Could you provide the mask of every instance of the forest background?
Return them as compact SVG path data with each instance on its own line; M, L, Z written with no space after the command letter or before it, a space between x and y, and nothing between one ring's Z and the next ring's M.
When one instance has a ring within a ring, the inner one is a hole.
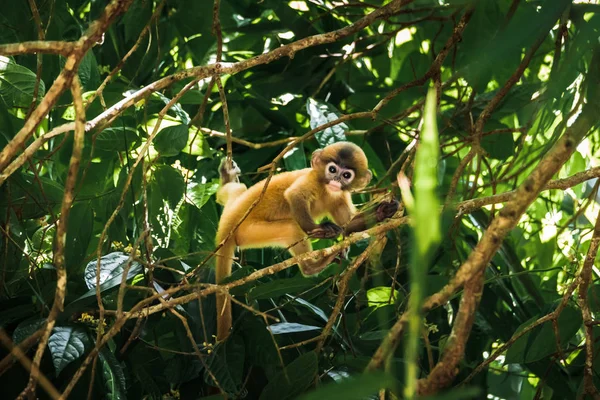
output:
M394 0L390 1L276 0L20 0L0 11L0 391L4 398L37 396L41 398L222 398L392 398L434 395L438 398L598 398L600 283L596 256L600 240L600 130L600 5L597 1L537 0ZM363 147L375 177L368 188L353 197L361 210L371 209L381 198L402 200L397 216L363 233L333 241L315 241L316 254L350 248L349 257L314 277L303 277L282 248L242 251L227 285L213 286L214 238L220 209L215 202L220 159L231 155L243 171L242 180L249 185L276 172L307 167L313 150L339 140L349 140ZM234 301L234 330L226 342L216 344L214 292L228 292Z

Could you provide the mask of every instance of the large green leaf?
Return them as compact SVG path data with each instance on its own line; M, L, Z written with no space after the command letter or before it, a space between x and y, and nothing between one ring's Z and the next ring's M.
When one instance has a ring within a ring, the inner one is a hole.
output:
M57 375L69 364L83 356L86 350L86 347L90 345L90 341L87 333L83 328L67 326L62 327L58 326L53 329L48 341L48 347L52 356L52 359Z
M312 384L317 373L318 362L315 352L309 352L300 356L290 363L281 371L268 382L260 396L260 400L266 400L275 399L282 400L295 398L298 394L303 392L306 388Z
M382 389L392 389L396 386L396 382L390 375L383 373L370 373L346 378L338 381L321 386L317 389L298 398L301 400L335 399L344 400L350 400L354 399L359 400L364 399L377 394Z
M129 255L121 252L113 252L101 257L100 260L100 285L107 283L112 280L121 278L129 260ZM84 275L86 286L90 289L96 288L97 265L97 261L95 260L89 262L85 268ZM129 273L140 271L140 264L132 260L129 269Z
M93 233L93 212L88 202L84 203L77 203L73 205L69 215L65 255L67 267L70 271L79 270L87 254L87 249Z
M98 358L102 379L104 386L104 392L107 399L115 400L126 399L127 389L127 384L124 372L123 367L117 360L114 354L106 347L101 349Z
M36 83L36 75L30 70L20 65L5 57L0 57L0 99L9 107L29 107L32 101ZM39 81L38 95L37 99L38 101L45 95L45 86L43 81Z
M306 104L307 112L310 118L310 126L312 130L319 126L338 119L340 116L339 112L331 105L313 99L309 99ZM315 136L320 146L325 146L340 141L346 140L345 131L349 130L348 127L345 123L341 123L325 129L317 133Z
M210 370L218 382L220 387L224 389L227 393L234 394L238 393L243 382L243 372L245 348L243 339L237 335L233 335L217 349L210 361ZM210 384L215 383L206 370L204 376L205 381Z
M96 148L107 151L116 152L130 150L137 141L138 138L136 128L125 126L120 127L118 126L106 128L96 136L95 143Z
M180 125L170 126L162 129L156 136L153 143L156 150L163 156L167 157L177 155L186 145L188 141L189 131L187 125L182 124Z
M507 364L514 363L528 363L540 360L558 351L553 327L551 322L547 322L533 329L521 337L508 349L505 361ZM582 319L580 311L572 306L566 306L558 317L558 326L560 337L559 343L563 351L564 347L573 337L581 327ZM535 319L523 323L517 330L517 333L531 324Z
M249 294L250 299L261 299L274 298L288 294L297 293L308 289L314 286L314 281L303 277L294 277L296 278L278 279L266 283L260 284L251 290Z
M183 176L173 167L165 165L158 165L153 175L153 179L151 182L151 188L155 196L153 199L166 201L171 209L175 209L179 202L182 198L185 190L185 182ZM159 208L152 210L159 213ZM163 204L156 204L160 208Z

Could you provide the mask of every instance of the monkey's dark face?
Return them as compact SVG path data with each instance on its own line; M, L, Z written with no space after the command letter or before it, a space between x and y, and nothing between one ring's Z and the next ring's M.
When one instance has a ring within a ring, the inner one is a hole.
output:
M367 185L371 179L372 175L368 168L366 156L360 147L350 142L339 142L328 146L323 149L315 151L312 158L311 163L312 168L318 172L321 179L328 189L332 191L351 190L361 189Z
M337 192L342 190L342 188L346 189L350 187L355 176L354 170L340 166L335 162L329 162L325 168L325 177L327 181L327 187L332 191Z

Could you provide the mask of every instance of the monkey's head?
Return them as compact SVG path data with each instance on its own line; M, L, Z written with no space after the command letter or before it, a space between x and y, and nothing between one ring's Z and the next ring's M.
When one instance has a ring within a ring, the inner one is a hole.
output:
M312 169L316 171L321 181L326 184L328 189L332 191L351 190L358 190L364 188L370 181L372 177L372 173L368 168L368 161L362 149L353 143L349 142L338 142L315 151L312 156L311 163Z

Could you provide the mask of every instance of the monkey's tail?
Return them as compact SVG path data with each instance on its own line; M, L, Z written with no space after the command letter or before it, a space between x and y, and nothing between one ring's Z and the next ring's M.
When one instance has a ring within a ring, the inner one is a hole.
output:
M217 321L217 340L220 341L225 339L229 334L232 324L232 318L231 301L229 297L226 293L221 293L217 292L216 297ZM232 264L236 246L234 241L230 239L231 240L226 241L217 254L216 267L216 283L219 284L231 274Z

